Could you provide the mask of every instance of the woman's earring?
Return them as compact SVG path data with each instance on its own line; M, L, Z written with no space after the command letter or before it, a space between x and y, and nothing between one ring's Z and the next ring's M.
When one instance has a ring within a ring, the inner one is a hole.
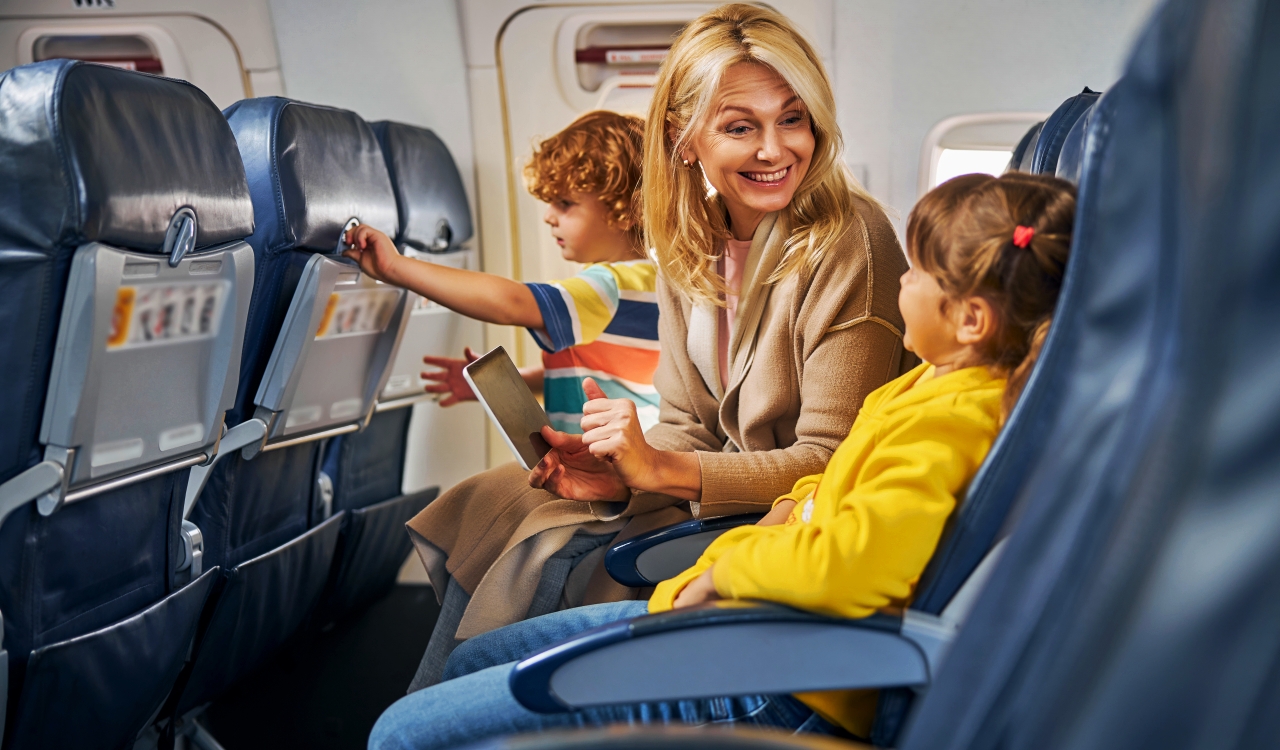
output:
M687 159L682 159L682 162L683 166L687 168L691 166L691 161L686 158Z

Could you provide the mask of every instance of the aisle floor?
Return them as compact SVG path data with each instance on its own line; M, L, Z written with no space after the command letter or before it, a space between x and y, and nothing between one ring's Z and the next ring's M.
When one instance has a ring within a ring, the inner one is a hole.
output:
M388 595L363 612L336 623L322 631L301 636L277 656L213 704L207 713L207 728L226 750L301 748L320 750L355 750L364 746L373 724L384 709L404 694L424 651L440 609L430 586L399 584Z

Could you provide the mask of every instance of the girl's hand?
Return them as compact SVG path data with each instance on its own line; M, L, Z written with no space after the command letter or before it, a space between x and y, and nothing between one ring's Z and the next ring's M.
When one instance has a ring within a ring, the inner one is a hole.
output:
M425 364L442 368L432 372L421 372L421 378L434 382L423 386L426 393L447 394L438 402L440 406L447 407L463 401L473 401L477 399L463 374L463 368L479 357L467 346L464 351L465 359L427 356L422 357Z
M399 265L405 260L387 235L371 226L361 224L348 230L344 238L346 243L351 246L343 255L356 261L363 272L377 280L394 285L401 285L396 281Z
M562 498L581 501L623 501L629 498L630 490L610 464L593 456L583 442L580 436L559 432L548 426L542 428L542 436L552 448L530 473L529 482L532 487L546 490Z
M585 378L582 385L589 400L583 407L584 416L581 421L583 432L582 440L593 456L610 464L628 487L650 488L661 483L657 478L661 468L661 453L646 442L635 403L628 399L607 399L603 391L592 378Z
M673 602L673 609L677 609L694 606L706 602L719 600L723 598L718 594L713 581L714 565L684 587Z
M786 523L792 511L797 505L796 501L788 499L779 502L755 525L764 526L781 525Z

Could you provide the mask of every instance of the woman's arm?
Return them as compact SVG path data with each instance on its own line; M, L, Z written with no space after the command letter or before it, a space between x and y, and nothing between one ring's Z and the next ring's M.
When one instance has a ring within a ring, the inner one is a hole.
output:
M356 261L364 272L377 279L415 292L451 310L481 321L502 325L514 325L541 330L545 325L541 312L531 291L524 284L495 275L429 263L400 255L391 241L384 233L367 225L359 225L348 232L348 243L352 247L344 254Z

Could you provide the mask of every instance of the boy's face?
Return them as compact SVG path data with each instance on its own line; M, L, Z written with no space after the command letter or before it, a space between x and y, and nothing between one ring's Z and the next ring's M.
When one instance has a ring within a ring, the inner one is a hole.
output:
M607 220L606 208L596 194L571 192L549 204L543 219L548 225L564 259L582 263L617 261L636 258L629 231L611 226Z

